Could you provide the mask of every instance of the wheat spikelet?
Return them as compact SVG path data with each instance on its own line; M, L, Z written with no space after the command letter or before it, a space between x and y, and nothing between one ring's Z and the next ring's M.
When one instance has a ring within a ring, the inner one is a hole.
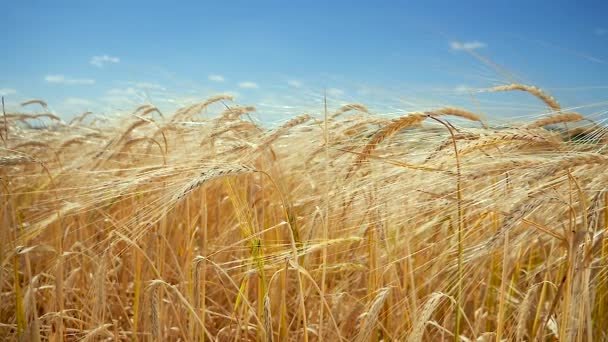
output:
M180 200L195 189L214 179L219 178L224 176L235 175L258 171L254 168L246 165L234 164L236 165L227 165L215 166L208 169L203 172L197 177L192 180L177 194L173 197L172 202L176 202Z
M310 120L312 116L305 114L296 117L288 121L284 124L276 129L272 131L263 138L261 143L259 144L258 149L260 149L272 143L287 132L290 129L294 127L302 124Z
M137 114L140 111L147 108L154 107L150 104L144 104L142 105L141 105L134 110L133 115Z
M84 139L83 137L76 137L69 139L62 143L60 146L58 153L72 145L77 144L82 144Z
M33 119L44 118L48 118L52 120L59 121L61 121L61 119L57 116L51 113L43 113L39 114L33 114L31 118Z
M162 117L162 114L158 108L153 106L149 106L149 107L145 109L138 115L143 116L144 116L154 112L156 112L160 114Z
M256 125L250 122L244 121L236 121L238 122L234 122L227 125L223 128L213 132L213 133L209 135L209 138L213 139L218 137L221 135L230 131L236 131L240 132L244 131L248 129L253 129L258 128ZM206 142L207 142L207 139L204 139L201 143L201 145Z
M256 108L252 106L246 106L244 107L232 107L227 109L223 112L220 115L222 119L235 119L245 114L256 111Z
M57 116L51 113L41 113L39 114L7 114L6 117L8 119L15 119L21 121L23 121L29 119L47 118L58 121L62 120Z
M525 295L519 306L518 310L519 312L517 318L516 341L524 341L527 337L528 339L527 332L528 317L536 299L536 295L537 289L542 284L536 284L529 289Z
M183 108L179 110L175 113L172 121L177 121L175 120L181 119L185 120L194 115L200 112L210 105L216 102L224 100L234 102L234 98L229 95L217 95L210 98L201 103L194 104L190 106Z
M143 142L147 142L152 143L158 146L162 154L163 150L163 148L162 147L158 141L152 138L147 137L143 137L141 138L134 138L127 141L125 143L122 147L114 156L116 156L124 154L131 147Z
M264 297L264 315L263 319L265 332L266 336L266 341L269 342L273 342L274 340L273 332L272 319L271 305L269 295L267 292Z
M330 118L334 119L343 114L349 111L357 111L366 113L370 113L367 107L361 104L346 104L348 105L344 105L333 114L332 114Z
M419 124L427 117L425 114L417 113L413 113L394 120L388 125L378 130L364 147L359 156L354 163L349 172L349 174L354 171L357 167L367 160L368 156L373 152L380 143L400 130L404 128Z
M524 128L537 128L560 123L574 122L579 121L585 119L581 114L573 112L568 112L566 113L560 113L549 116L535 121L529 124L524 126Z
M83 113L79 116L74 117L69 123L70 126L75 125L82 122L85 118L93 113L89 111Z
M548 167L544 168L536 175L529 180L529 182L535 182L548 176L552 176L561 171L585 165L593 165L604 164L608 163L608 157L600 154L592 153L581 153L565 157L558 161L549 165Z
M31 163L36 162L36 160L28 156L22 155L11 155L7 156L0 156L0 166L8 166L22 164Z
M387 287L379 289L377 294L372 303L369 310L365 314L364 322L357 337L355 341L358 342L368 341L373 331L376 326L378 317L381 310L390 292L390 288Z
M132 131L141 126L149 122L141 119L134 122L134 123L130 125L120 137L117 141L118 143L122 142L125 137L129 135Z
M159 310L160 292L160 288L163 283L162 280L153 280L148 286L147 290L148 306L150 313L150 332L153 341L160 341L162 336L159 318Z
M479 179L485 177L499 174L503 174L512 170L519 170L524 169L540 164L540 161L534 160L527 160L516 159L512 160L506 160L493 163L489 164L484 164L483 168L477 167L472 171L466 174L466 176L475 179Z
M540 88L534 86L519 84L509 84L511 85L506 85L494 87L489 89L489 91L496 92L512 91L516 90L523 91L527 92L536 97L545 103L548 107L557 112L561 111L561 107L556 99L542 91Z
M442 142L425 160L425 162L426 162L432 159L440 152L446 148L453 144L453 139L450 137ZM462 132L454 135L454 140L476 140L480 138L480 135L476 133L466 132Z
M424 113L424 114L435 116L445 116L443 115L460 117L468 120L475 121L479 122L483 124L481 118L476 114L462 109L451 107L446 107Z
M608 210L602 206L602 202L607 191L608 193L608 188L604 188L596 193L592 199L587 211L587 215L588 229L592 231L597 231L600 227L601 215L603 210ZM606 225L606 223L603 224Z
M414 325L410 334L407 339L408 342L417 342L421 341L423 337L426 324L429 320L434 311L435 311L441 302L441 300L444 295L441 293L434 292L430 297L425 303L416 318Z
M33 104L38 104L45 109L48 109L48 104L44 101L40 99L33 99L21 103L20 105L23 107L26 106Z
M536 144L555 144L555 142L549 140L541 136L536 135L527 133L525 131L519 130L520 131L508 132L502 132L488 136L484 139L481 139L475 142L472 146L468 146L459 151L462 154L466 154L489 145L495 145L499 143L505 142L526 142Z
M13 146L12 149L14 150L18 150L19 148L32 147L44 148L45 149L52 150L52 148L46 143L41 142L37 141L30 141L28 142L23 143Z
M552 198L546 196L533 198L530 202L528 196L522 200L512 209L505 215L503 222L496 233L490 238L486 244L486 248L491 248L499 245L504 237L507 231L509 231L518 224L524 218L532 213L545 203L552 200Z
M389 120L381 118L373 118L360 122L356 122L348 126L344 127L343 123L336 124L336 127L341 129L340 133L348 136L352 136L364 133L366 128L369 128L370 125L382 125L386 124Z
M105 283L107 268L107 250L101 257L101 259L98 265L98 269L95 273L94 278L93 288L94 304L92 311L93 317L98 324L103 324L105 317L105 299L106 295L105 288Z

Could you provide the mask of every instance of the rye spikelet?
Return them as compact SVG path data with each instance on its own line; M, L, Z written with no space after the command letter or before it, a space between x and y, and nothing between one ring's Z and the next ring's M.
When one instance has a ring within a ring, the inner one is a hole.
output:
M533 86L521 84L511 84L509 85L500 86L494 87L489 89L489 91L496 92L515 91L515 90L527 92L536 97L542 101L553 111L557 112L561 111L561 107L557 100L551 96L542 91L540 88Z
M225 165L215 166L208 169L203 172L198 176L192 180L178 193L173 197L172 202L176 202L182 199L191 192L197 188L212 180L222 177L232 175L236 175L245 173L256 172L257 170L251 166L236 164L234 165Z

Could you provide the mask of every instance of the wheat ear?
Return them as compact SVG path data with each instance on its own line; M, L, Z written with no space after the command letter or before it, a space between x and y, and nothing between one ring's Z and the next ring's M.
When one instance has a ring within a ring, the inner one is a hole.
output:
M515 84L506 85L494 87L489 89L489 91L496 92L515 91L515 90L527 92L536 97L545 103L548 107L557 112L561 111L561 107L556 99L551 96L547 94L539 88L534 86L527 85L515 83Z
M524 126L524 128L537 128L561 123L574 122L579 121L585 119L581 114L573 112L568 112L566 113L560 113L548 116L535 121L529 124Z
M234 175L252 172L256 172L257 170L250 166L238 164L233 165L229 165L215 166L203 172L198 176L192 180L178 193L173 197L172 202L176 202L180 200L197 188L214 179L219 178L225 176Z
M45 109L48 109L48 104L44 101L40 99L33 99L21 103L20 105L23 107L26 106L33 104L38 104Z
M366 113L370 113L367 107L361 104L348 104L343 106L335 112L335 113L331 115L331 119L334 119L343 114L349 111L357 111Z

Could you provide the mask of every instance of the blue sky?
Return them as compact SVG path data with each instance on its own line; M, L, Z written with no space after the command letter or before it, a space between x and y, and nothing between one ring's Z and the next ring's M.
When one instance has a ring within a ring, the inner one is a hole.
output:
M3 4L4 32L1 57L0 90L11 107L30 98L44 98L54 111L68 118L85 110L106 114L130 110L144 102L151 102L168 110L219 93L230 92L236 95L238 104L254 105L273 119L318 107L325 90L333 106L346 102L362 102L380 113L391 113L446 105L483 106L482 111L499 115L533 115L542 112L543 106L521 94L477 94L477 90L514 81L535 84L550 91L567 107L575 107L587 113L602 111L608 98L608 3L599 1L576 2L572 1L278 1L43 1L21 0ZM472 102L471 94L479 98Z

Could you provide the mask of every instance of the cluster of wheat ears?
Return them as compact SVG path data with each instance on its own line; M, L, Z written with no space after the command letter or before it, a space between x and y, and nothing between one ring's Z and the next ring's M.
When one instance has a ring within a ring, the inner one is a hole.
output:
M0 288L0 339L32 341L90 340L193 341L398 341L443 340L466 341L540 340L587 341L608 339L608 245L604 233L608 227L608 164L606 127L575 112L564 112L557 101L537 87L514 84L490 90L527 92L547 104L548 114L535 120L498 127L467 110L449 107L411 113L392 119L371 114L364 105L352 104L297 117L275 128L258 124L248 115L256 108L236 106L230 96L218 96L182 109L169 116L150 104L139 107L132 114L105 121L87 112L68 123L47 112L46 102L34 99L21 105L43 109L43 114L5 113L1 121ZM41 117L48 123L43 127L31 127Z

